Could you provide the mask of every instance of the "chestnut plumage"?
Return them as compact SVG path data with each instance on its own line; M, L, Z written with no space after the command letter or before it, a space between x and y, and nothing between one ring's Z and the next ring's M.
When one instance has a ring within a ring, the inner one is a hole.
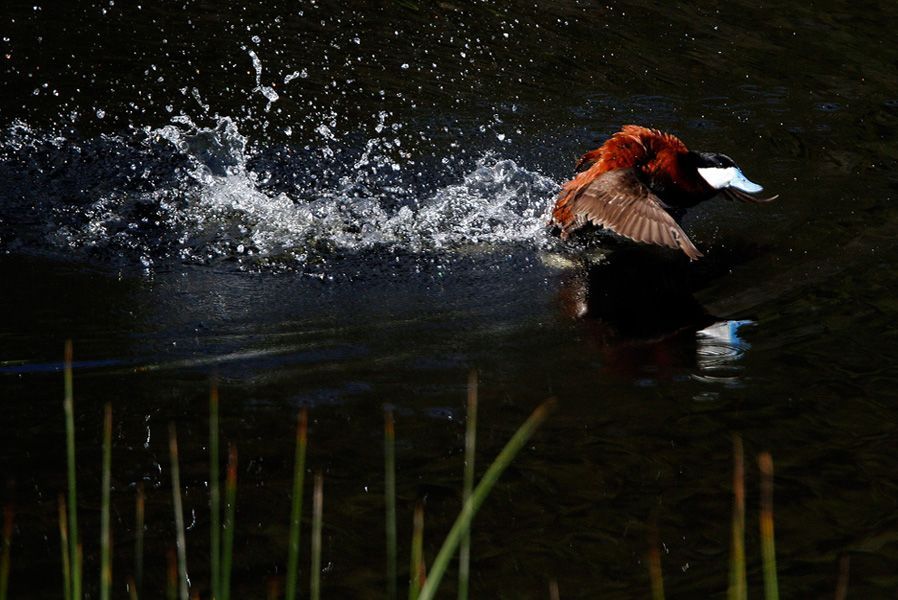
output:
M751 195L764 189L747 179L732 159L723 154L691 152L676 136L656 130L634 125L626 125L599 148L586 153L577 163L578 175L563 186L553 208L551 225L557 227L563 240L586 224L602 227L637 242L653 244L681 250L693 261L702 255L677 222L686 209L720 194L730 199L758 203L769 202L777 197L761 198Z

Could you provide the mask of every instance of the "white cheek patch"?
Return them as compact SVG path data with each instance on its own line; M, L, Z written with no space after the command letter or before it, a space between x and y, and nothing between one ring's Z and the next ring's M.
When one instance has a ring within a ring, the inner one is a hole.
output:
M715 189L721 189L729 185L736 175L738 170L734 167L710 167L708 168L697 168L698 172L701 176L709 185Z

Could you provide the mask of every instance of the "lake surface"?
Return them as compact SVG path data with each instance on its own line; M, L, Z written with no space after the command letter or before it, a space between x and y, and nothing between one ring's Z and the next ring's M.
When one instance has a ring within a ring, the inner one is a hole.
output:
M466 386L469 369L480 372L478 474L540 401L556 396L559 406L499 482L474 524L472 594L477 597L545 598L554 579L564 597L645 598L650 592L645 555L655 522L669 597L722 596L728 579L733 433L743 436L747 457L749 585L757 596L761 585L757 528L758 452L774 456L778 576L784 597L830 596L835 588L840 557L849 555L851 596L877 598L898 588L898 401L898 207L898 48L893 44L898 4L869 2L765 5L746 3L453 2L180 3L177 7L107 1L49 4L9 2L0 15L0 381L5 416L0 422L1 500L16 504L11 596L54 599L62 588L55 504L66 483L61 361L64 339L74 340L80 512L88 587L94 597L99 551L100 447L103 405L114 405L113 522L116 596L133 570L134 498L138 481L147 488L146 597L162 593L166 550L174 545L167 435L173 421L180 439L191 582L208 598L208 389L213 376L220 382L223 439L240 450L235 597L261 597L269 582L284 577L296 412L310 407L309 471L324 471L323 593L327 597L384 597L383 407L396 411L400 566L407 569L413 505L425 499L425 556L431 561L460 507ZM706 256L694 264L670 251L609 244L603 259L583 268L580 253L596 256L604 242L564 245L545 228L549 205L579 156L628 122L677 133L690 148L726 153L779 200L761 207L715 200L691 210L684 227Z

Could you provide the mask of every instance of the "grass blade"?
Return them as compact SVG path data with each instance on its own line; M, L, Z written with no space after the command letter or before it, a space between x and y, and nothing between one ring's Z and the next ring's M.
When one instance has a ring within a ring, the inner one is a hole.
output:
M211 591L213 600L221 600L221 570L221 556L220 539L221 535L220 514L219 465L220 456L219 447L219 402L217 384L213 381L210 387L209 412L209 427L210 477L209 481L210 489L210 545Z
M321 549L323 506L323 477L320 471L315 475L314 482L312 531L311 548L312 555L311 560L311 581L310 586L311 600L320 600Z
M77 495L76 478L76 461L74 424L73 377L72 372L73 352L71 340L67 340L64 349L64 408L66 423L66 442L68 489L68 518L69 560L71 568L71 598L81 600L81 570L78 558Z
M61 546L62 568L64 583L64 600L72 600L72 589L71 558L68 531L66 504L64 495L60 494L58 500L59 526Z
M843 555L839 562L839 573L835 595L835 600L845 600L847 597L849 579L850 555Z
M235 527L237 476L238 454L235 446L229 446L226 482L226 496L224 534L222 553L221 574L222 578L221 589L222 600L228 600L230 596L230 588L233 559L233 550Z
M136 509L135 540L135 578L134 585L136 595L140 596L142 592L144 553L145 503L145 495L142 481L137 487Z
M392 411L387 409L384 414L384 429L385 439L384 443L385 465L385 515L387 562L387 600L396 600L397 596L397 539L396 506L395 459L395 436L394 419Z
M473 491L471 497L450 531L431 567L430 574L419 595L419 600L432 600L451 558L456 551L464 532L469 529L474 517L498 479L524 445L530 438L538 427L544 422L555 403L553 398L538 406L524 424L518 429L487 470L479 483Z
M169 429L169 442L172 482L172 488L176 535L178 589L180 600L188 600L188 589L186 552L186 543L183 510L180 488L180 479L177 437L175 425L171 423Z
M139 596L135 579L132 577L128 577L127 583L127 587L129 594L129 600L138 600Z
M6 504L4 508L3 529L3 542L2 555L0 555L0 600L7 600L11 555L11 542L13 530L14 511L12 504Z
M653 600L664 600L665 597L658 534L657 525L653 523L650 529L649 539L648 562L648 566Z
M166 596L167 600L177 600L178 596L178 574L177 559L175 550L170 548L167 553L167 567L166 590Z
M765 596L766 600L779 600L776 566L774 534L773 511L773 463L771 455L765 452L759 455L758 459L761 476L760 519L762 562Z
M308 410L304 407L299 413L297 425L295 445L295 455L291 509L286 586L285 591L287 600L296 600L298 591L299 551L300 547L301 521L305 465L307 442Z
M102 460L102 489L101 512L101 539L100 600L109 600L110 594L112 574L111 555L110 506L111 484L112 405L108 402L105 407Z
M409 578L409 600L418 600L421 588L424 584L426 576L423 553L423 544L424 514L423 503L419 500L416 505L413 518L412 552L411 551Z
M744 454L741 436L733 435L733 492L732 539L728 596L729 600L747 600L747 587L744 540L745 526Z
M266 596L267 600L278 600L280 597L280 578L273 577L269 579L267 587L267 594Z
M470 509L468 503L473 487L476 444L477 390L478 381L476 369L469 372L468 388L466 430L465 439L465 463L463 489L463 505L466 511ZM464 534L460 543L459 556L458 600L467 600L468 594L470 571L470 528Z

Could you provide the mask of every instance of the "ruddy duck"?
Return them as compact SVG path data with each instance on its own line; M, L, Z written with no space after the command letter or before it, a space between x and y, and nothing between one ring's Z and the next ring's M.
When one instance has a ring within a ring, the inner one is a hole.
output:
M720 193L728 198L753 203L769 202L778 197L760 198L750 195L763 191L762 187L746 178L732 159L723 154L692 152L674 135L635 125L625 125L599 148L586 153L577 163L578 175L564 185L553 207L551 225L559 228L562 240L586 224L603 227L632 240L682 250L692 261L702 256L678 223L687 209Z

